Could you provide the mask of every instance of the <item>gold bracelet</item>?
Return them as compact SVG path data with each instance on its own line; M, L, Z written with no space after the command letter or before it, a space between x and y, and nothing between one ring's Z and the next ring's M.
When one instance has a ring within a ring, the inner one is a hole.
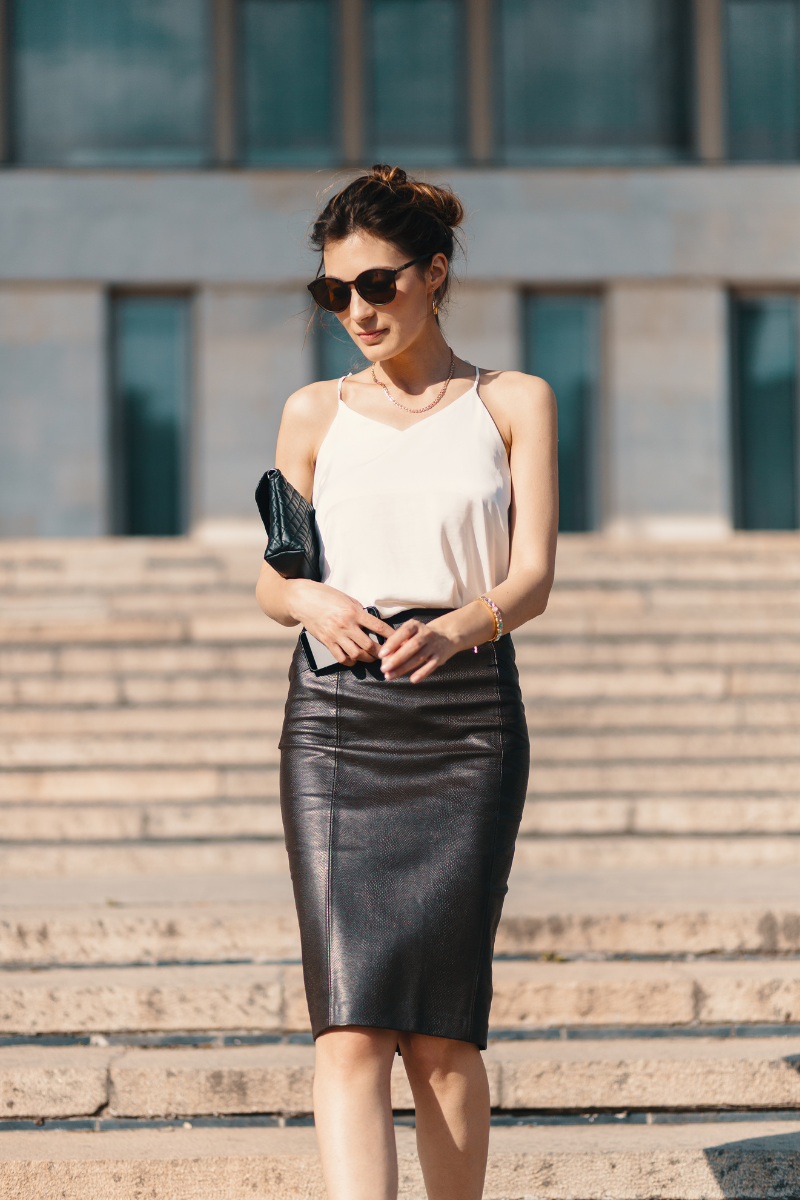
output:
M494 635L490 640L495 641L502 636L503 630L503 619L501 610L494 600L485 594L478 597L478 600L484 603L489 609L493 617L495 626Z

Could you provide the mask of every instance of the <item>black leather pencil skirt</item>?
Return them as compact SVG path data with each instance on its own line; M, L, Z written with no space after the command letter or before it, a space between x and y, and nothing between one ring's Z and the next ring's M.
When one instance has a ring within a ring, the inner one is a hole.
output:
M492 953L527 788L529 745L512 643L509 636L457 655L420 684L412 685L406 677L386 682L377 663L318 675L310 669L300 642L294 655L281 744L281 805L301 935L304 978L314 1037L334 1026L358 1025L447 1037L486 1045L492 990ZM428 621L442 611L429 609L401 612L389 622L395 627L412 615Z

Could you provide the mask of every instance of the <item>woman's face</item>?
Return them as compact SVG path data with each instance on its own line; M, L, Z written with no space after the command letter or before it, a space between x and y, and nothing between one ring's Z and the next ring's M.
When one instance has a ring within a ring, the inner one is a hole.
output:
M375 363L401 353L414 343L426 329L426 321L432 321L432 300L434 290L443 283L447 272L447 259L441 252L433 256L430 266L424 263L406 269L396 276L396 297L386 305L371 306L352 287L350 307L336 316L367 358ZM324 274L346 281L352 281L363 271L373 268L393 268L401 266L415 256L405 253L393 244L365 233L354 233L343 240L327 244L324 251Z

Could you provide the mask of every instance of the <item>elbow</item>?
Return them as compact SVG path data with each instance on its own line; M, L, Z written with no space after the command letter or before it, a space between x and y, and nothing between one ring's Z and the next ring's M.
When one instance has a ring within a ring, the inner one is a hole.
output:
M548 597L544 597L543 599L538 599L534 603L531 613L531 618L536 618L542 616L547 609Z
M535 572L535 576L529 593L530 601L529 609L530 615L529 619L533 619L543 615L546 610L554 580L554 570L551 568L543 572L539 570Z
M255 597L259 607L265 616L287 629L298 625L297 619L288 613L280 604L276 604L274 594L271 601L269 588L264 586L263 580L259 580L255 589Z
M538 595L534 598L531 610L531 619L539 617L543 615L547 608L549 597L549 590L542 595Z
M550 569L542 582L539 599L540 603L540 608L537 615L541 615L546 611L554 581L554 569Z

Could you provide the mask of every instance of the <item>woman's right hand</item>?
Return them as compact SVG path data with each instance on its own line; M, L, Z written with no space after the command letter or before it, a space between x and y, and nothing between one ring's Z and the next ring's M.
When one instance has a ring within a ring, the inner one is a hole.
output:
M387 638L394 633L393 628L370 613L354 599L336 589L312 580L297 579L290 581L290 607L295 620L303 625L307 631L324 644L341 664L351 667L356 662L373 662L377 657L379 645L368 636L367 630Z

